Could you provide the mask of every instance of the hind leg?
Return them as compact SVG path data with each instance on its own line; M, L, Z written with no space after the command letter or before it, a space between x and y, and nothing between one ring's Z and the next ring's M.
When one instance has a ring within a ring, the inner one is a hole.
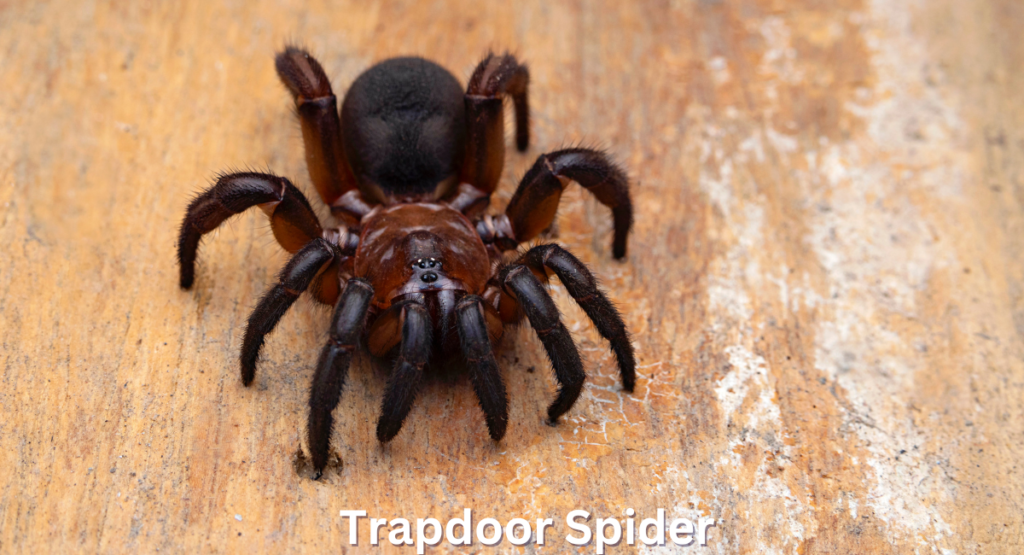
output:
M461 187L459 195L451 204L465 213L473 216L485 207L490 196L498 186L503 167L505 151L503 101L506 96L511 97L515 109L516 127L516 143L519 151L525 151L529 142L529 122L528 93L529 73L525 65L521 64L510 54L499 56L489 54L477 67L470 80L465 96L467 127L465 156L462 164Z
M357 183L345 157L337 101L328 78L318 61L304 50L290 46L276 56L275 65L280 79L292 94L301 123L307 165L310 177L324 202L329 206L334 214L356 221L369 209L359 193Z

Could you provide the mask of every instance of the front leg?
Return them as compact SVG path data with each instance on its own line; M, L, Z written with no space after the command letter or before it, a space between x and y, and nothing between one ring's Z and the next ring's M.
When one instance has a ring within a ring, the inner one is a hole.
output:
M315 473L313 479L319 479L327 463L330 438L333 426L332 412L339 402L353 354L373 296L373 289L368 281L358 278L349 280L334 311L329 340L321 352L311 388L309 401L308 442Z

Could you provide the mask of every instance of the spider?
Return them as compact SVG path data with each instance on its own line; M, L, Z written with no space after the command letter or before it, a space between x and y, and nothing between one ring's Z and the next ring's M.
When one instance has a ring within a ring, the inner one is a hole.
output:
M632 222L632 207L626 174L601 151L575 147L541 155L523 178L503 215L484 215L505 163L503 99L512 98L518 151L529 146L528 69L511 55L488 55L476 68L464 92L454 75L435 63L418 57L393 58L377 63L358 77L346 94L339 113L330 82L318 61L304 50L290 46L276 56L276 72L293 97L301 125L307 166L313 184L338 225L322 227L308 200L286 177L248 172L225 174L190 203L179 233L180 286L186 290L193 286L197 251L201 238L232 216L258 205L268 216L275 239L293 256L249 317L240 352L242 384L252 385L263 340L303 291L334 309L328 339L320 354L309 394L307 436L315 479L319 479L328 461L333 419L355 348L361 343L377 358L393 361L376 431L382 444L394 438L410 410L423 373L456 366L467 370L492 440L501 440L507 429L509 401L493 352L506 326L526 319L540 337L560 387L546 414L551 426L576 402L586 378L578 351L544 285L553 273L590 318L616 356L624 389L631 392L635 384L635 356L623 319L582 262L562 247L548 243L522 251L517 248L552 225L562 192L572 182L579 183L613 211L613 257L623 259Z

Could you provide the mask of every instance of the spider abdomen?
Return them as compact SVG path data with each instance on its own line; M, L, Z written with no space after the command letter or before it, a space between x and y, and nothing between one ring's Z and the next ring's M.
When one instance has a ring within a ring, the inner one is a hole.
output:
M346 94L341 110L342 127L346 156L364 194L379 201L420 199L431 200L439 198L457 184L458 172L464 150L465 130L465 111L462 88L456 78L444 68L430 61L416 57L393 58L379 63L359 76Z

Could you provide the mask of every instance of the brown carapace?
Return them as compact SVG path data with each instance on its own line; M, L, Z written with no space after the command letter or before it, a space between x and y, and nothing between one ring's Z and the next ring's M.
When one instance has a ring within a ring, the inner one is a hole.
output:
M458 366L467 370L493 440L504 437L508 416L507 393L493 353L505 326L526 319L542 341L561 388L548 410L548 423L555 424L581 394L585 376L579 353L544 285L555 274L612 346L626 391L634 390L636 360L622 317L598 287L586 266L566 250L552 243L518 251L553 223L561 193L572 182L579 183L612 209L614 220L613 256L623 259L633 212L625 174L601 151L575 147L542 155L525 175L503 215L484 215L504 164L503 99L511 97L515 109L517 148L524 151L529 143L528 70L510 55L486 57L475 70L465 91L448 71L430 61L414 57L390 59L371 67L352 84L339 111L330 83L319 63L304 50L290 47L276 57L276 70L296 102L311 180L336 221L334 227L323 227L303 194L285 177L249 172L224 175L190 204L179 233L180 287L191 288L200 238L232 216L257 205L268 215L275 238L293 256L249 318L241 353L242 382L251 385L261 345L286 311L303 292L334 308L329 339L320 355L309 394L308 444L317 479L327 464L333 420L354 350L362 343L374 356L394 361L376 432L380 441L387 442L399 432L425 371Z

